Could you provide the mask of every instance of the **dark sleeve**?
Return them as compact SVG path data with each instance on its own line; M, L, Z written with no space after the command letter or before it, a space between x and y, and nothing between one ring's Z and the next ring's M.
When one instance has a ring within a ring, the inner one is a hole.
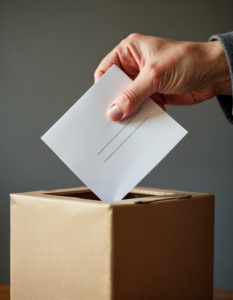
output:
M228 32L230 33L222 34L218 34L211 37L209 41L211 41L218 40L221 44L225 52L227 60L229 67L232 85L232 92L233 90L233 32ZM226 116L229 121L233 124L233 101L232 96L228 95L218 95L217 98L222 109Z

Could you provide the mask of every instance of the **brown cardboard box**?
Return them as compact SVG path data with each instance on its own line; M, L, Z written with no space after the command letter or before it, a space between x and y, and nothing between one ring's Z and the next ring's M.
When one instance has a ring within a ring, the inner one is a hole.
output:
M11 194L11 300L18 300L199 300L213 300L213 253L214 231L214 196L209 194L182 192L145 188L135 188L125 197L128 199L118 202L102 202L86 187L72 189Z

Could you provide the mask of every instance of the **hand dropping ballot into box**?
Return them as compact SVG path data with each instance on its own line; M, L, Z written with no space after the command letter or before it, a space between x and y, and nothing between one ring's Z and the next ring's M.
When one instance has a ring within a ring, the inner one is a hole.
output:
M151 99L147 98L136 113L124 120L119 122L114 122L108 119L107 114L107 109L122 91L128 87L132 80L120 69L115 64L45 133L42 139L67 166L103 201L119 201L143 179L172 149L188 132L164 111Z

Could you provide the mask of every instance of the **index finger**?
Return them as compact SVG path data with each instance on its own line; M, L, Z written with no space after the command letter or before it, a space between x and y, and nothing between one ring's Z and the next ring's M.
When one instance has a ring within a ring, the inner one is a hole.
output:
M111 66L115 64L116 65L120 68L121 68L121 65L119 55L116 47L103 59L97 68L94 74L94 78L95 82L99 80L102 75L103 77L103 75Z

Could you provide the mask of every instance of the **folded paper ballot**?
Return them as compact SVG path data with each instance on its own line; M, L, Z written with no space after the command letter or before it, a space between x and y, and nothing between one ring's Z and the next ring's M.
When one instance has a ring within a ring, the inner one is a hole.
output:
M119 122L114 122L108 119L107 114L107 110L109 106L117 97L132 81L124 72L114 64L54 125L45 133L42 139L73 172L103 201L119 201L145 177L171 150L188 132L158 106L152 99L148 98L143 103L138 111L128 118Z

